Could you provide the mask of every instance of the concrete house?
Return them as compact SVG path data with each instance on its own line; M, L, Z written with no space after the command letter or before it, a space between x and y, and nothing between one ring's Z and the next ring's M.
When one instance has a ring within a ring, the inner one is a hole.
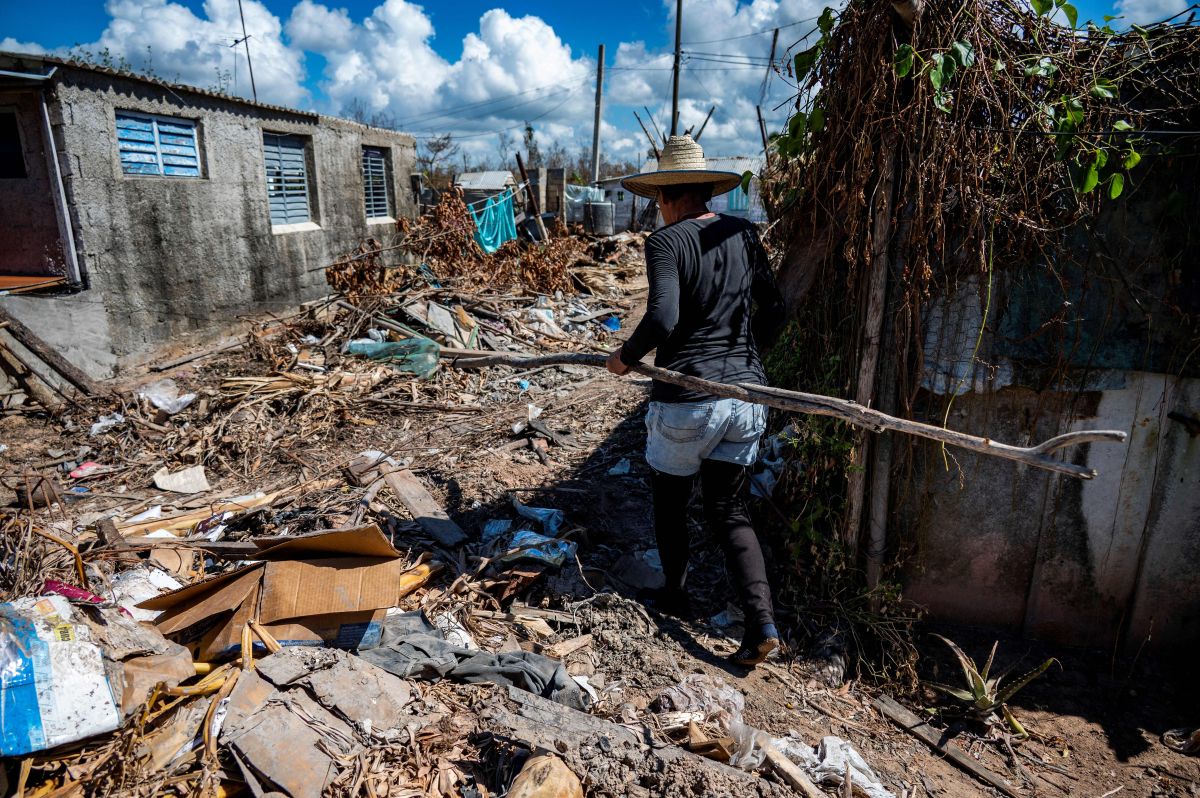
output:
M90 376L104 378L175 348L218 336L241 316L283 310L327 293L322 267L368 238L384 239L394 231L396 217L413 213L414 140L410 136L308 112L289 109L52 57L0 53L0 306Z

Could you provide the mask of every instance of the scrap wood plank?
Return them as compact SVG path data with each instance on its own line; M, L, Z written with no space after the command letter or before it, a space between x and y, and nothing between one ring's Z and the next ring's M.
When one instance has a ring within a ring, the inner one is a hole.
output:
M874 702L875 706L887 717L903 729L924 742L935 751L943 755L953 763L1011 798L1018 798L1018 793L1002 778L986 768L959 748L925 721L886 695L880 695Z
M389 488L412 515L423 531L445 546L457 546L468 538L461 528L455 523L410 470L397 468L385 462L380 464L379 470Z
M5 328L20 343L66 381L88 396L94 396L102 391L94 380L60 354L21 322L9 314L7 310L0 308L0 322L6 323Z
M767 761L784 782L807 798L827 798L826 794L822 792L802 770L774 746L764 735L760 735L758 741L761 746Z

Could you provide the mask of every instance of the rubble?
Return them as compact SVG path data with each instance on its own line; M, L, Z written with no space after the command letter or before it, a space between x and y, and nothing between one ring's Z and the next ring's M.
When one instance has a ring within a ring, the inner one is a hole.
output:
M448 361L499 353L603 352L635 320L642 291L641 234L592 241L556 234L546 247L511 241L492 256L475 255L469 229L430 239L449 224L449 210L408 231L430 245L424 268L383 268L380 244L370 242L327 272L336 295L256 327L242 342L175 360L164 377L90 398L58 419L56 435L5 434L6 483L14 501L2 519L0 651L8 662L27 661L30 625L53 662L72 652L75 664L54 674L87 681L52 689L87 692L98 700L51 704L12 694L37 692L26 667L1 667L5 725L25 721L11 706L69 710L42 739L3 732L9 779L29 796L277 794L292 796L790 795L842 789L834 771L850 762L853 785L916 798L909 767L916 756L946 780L956 773L879 717L858 687L842 693L803 676L791 661L757 671L752 680L724 671L716 655L734 650L736 626L680 622L652 614L632 597L664 578L644 517L646 467L639 456L636 414L646 382L612 381L601 372L572 365L471 371L443 368ZM696 582L716 589L723 576L711 563Z

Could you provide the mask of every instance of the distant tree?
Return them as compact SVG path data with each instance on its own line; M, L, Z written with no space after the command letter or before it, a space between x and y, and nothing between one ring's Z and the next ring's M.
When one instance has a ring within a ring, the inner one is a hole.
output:
M523 141L526 153L525 164L528 168L536 168L544 165L542 159L534 129L530 122L526 122Z
M454 162L461 152L461 146L453 140L453 135L448 133L443 135L431 137L423 140L417 147L417 165L420 171L424 172L431 180L448 176L452 170Z
M502 170L511 169L510 161L515 143L514 137L506 129L499 132L497 141L498 169Z
M394 114L386 110L371 110L361 98L355 97L345 104L340 111L340 116L366 125L393 130L397 129L397 120Z

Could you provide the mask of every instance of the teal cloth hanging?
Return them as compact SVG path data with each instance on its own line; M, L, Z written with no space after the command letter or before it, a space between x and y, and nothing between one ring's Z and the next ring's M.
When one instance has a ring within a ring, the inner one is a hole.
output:
M506 191L504 194L489 198L481 209L477 210L481 203L474 203L468 206L476 226L475 239L485 253L492 254L506 242L517 238L513 205L514 191Z

